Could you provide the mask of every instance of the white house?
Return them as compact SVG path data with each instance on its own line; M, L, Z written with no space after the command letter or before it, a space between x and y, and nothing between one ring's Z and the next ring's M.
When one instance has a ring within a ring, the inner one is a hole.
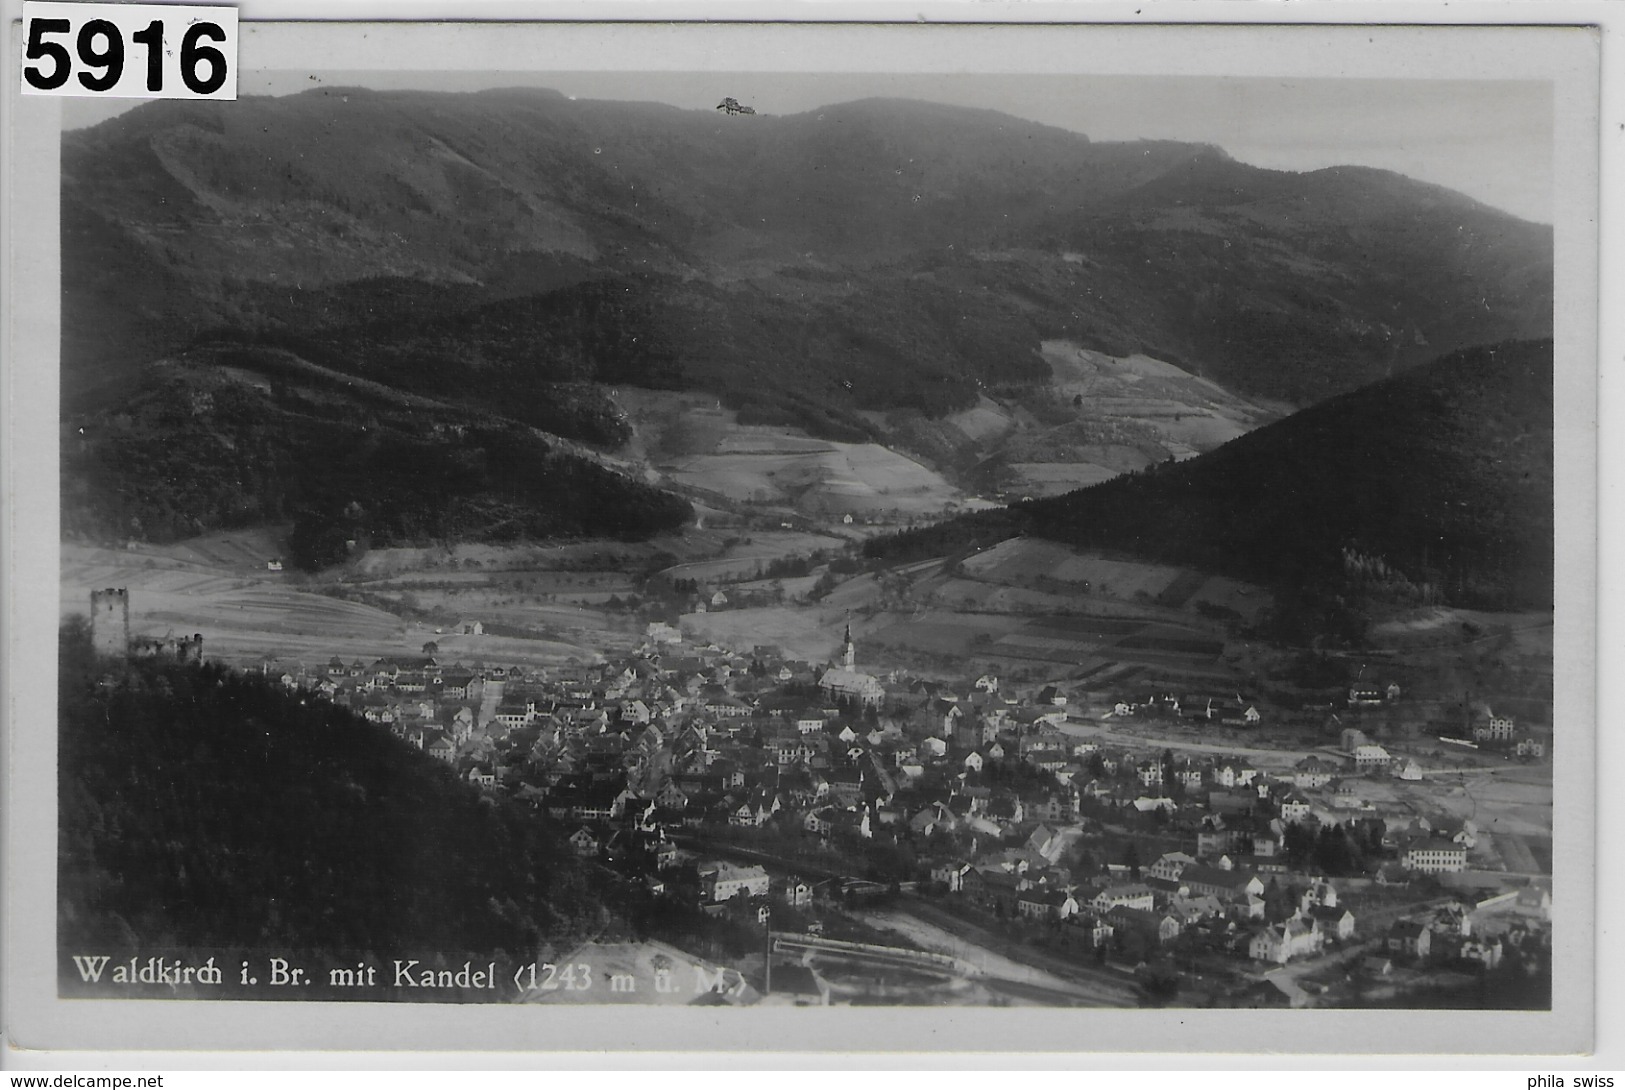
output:
M1367 743L1354 747L1353 754L1357 771L1364 772L1379 770L1387 768L1391 760L1391 756L1382 746L1372 743Z
M699 871L705 901L713 903L727 902L740 893L752 896L766 895L770 889L770 878L766 871L759 865L739 866L725 862L717 861L704 864Z
M1467 849L1464 845L1440 838L1430 838L1413 843L1402 855L1401 864L1404 868L1429 873L1459 872L1465 870Z
M1323 944L1323 937L1316 922L1293 919L1280 924L1267 927L1254 934L1249 943L1249 956L1257 960L1283 964L1295 957L1304 956L1317 952Z

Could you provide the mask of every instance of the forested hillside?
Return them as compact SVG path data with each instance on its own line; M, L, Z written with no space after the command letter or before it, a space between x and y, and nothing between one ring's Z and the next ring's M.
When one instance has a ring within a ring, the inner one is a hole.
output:
M1312 407L1186 462L1165 464L1067 494L870 542L870 555L899 559L949 553L1022 533L1225 573L1275 587L1377 586L1384 594L1493 609L1549 609L1553 593L1553 344L1549 341L1509 343L1457 352L1411 372Z
M82 619L63 628L59 693L59 949L127 956L213 949L299 953L341 963L430 953L448 962L528 959L549 943L564 943L621 926L566 843L537 815L466 785L447 767L343 709L283 692L268 681L213 666L115 662L94 657Z
M71 418L63 429L63 530L71 536L171 541L218 528L292 521L294 562L311 569L342 561L353 548L450 540L506 541L590 535L637 539L680 526L693 516L688 502L557 446L508 417L468 412L327 372L284 350L205 347L142 371L133 394L113 409Z

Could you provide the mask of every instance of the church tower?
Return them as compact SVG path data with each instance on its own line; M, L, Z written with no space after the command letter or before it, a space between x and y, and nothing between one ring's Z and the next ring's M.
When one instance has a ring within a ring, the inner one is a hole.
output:
M850 630L849 623L846 627L842 651L842 668L848 671L856 671L855 647Z

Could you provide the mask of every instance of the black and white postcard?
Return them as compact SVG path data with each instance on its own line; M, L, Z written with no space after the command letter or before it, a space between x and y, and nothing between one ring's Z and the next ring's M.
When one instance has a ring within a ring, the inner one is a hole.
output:
M16 1041L46 1047L1221 1051L1582 1052L1592 1042L1595 714L1598 34L1588 27L605 23L272 23L244 16L235 102L11 98L8 267L8 948Z

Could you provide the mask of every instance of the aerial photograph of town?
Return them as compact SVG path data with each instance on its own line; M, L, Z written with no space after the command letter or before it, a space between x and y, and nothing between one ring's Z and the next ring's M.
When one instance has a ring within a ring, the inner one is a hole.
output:
M1552 98L1545 84L1273 82L1095 79L1073 94L1051 79L643 79L562 73L503 81L302 75L231 102L154 101L64 127L61 138L62 374L56 990L62 998L763 1006L1551 1010L1554 749L1572 741L1554 724L1554 368L1578 364L1553 351ZM1452 132L1444 167L1427 160L1436 124Z

